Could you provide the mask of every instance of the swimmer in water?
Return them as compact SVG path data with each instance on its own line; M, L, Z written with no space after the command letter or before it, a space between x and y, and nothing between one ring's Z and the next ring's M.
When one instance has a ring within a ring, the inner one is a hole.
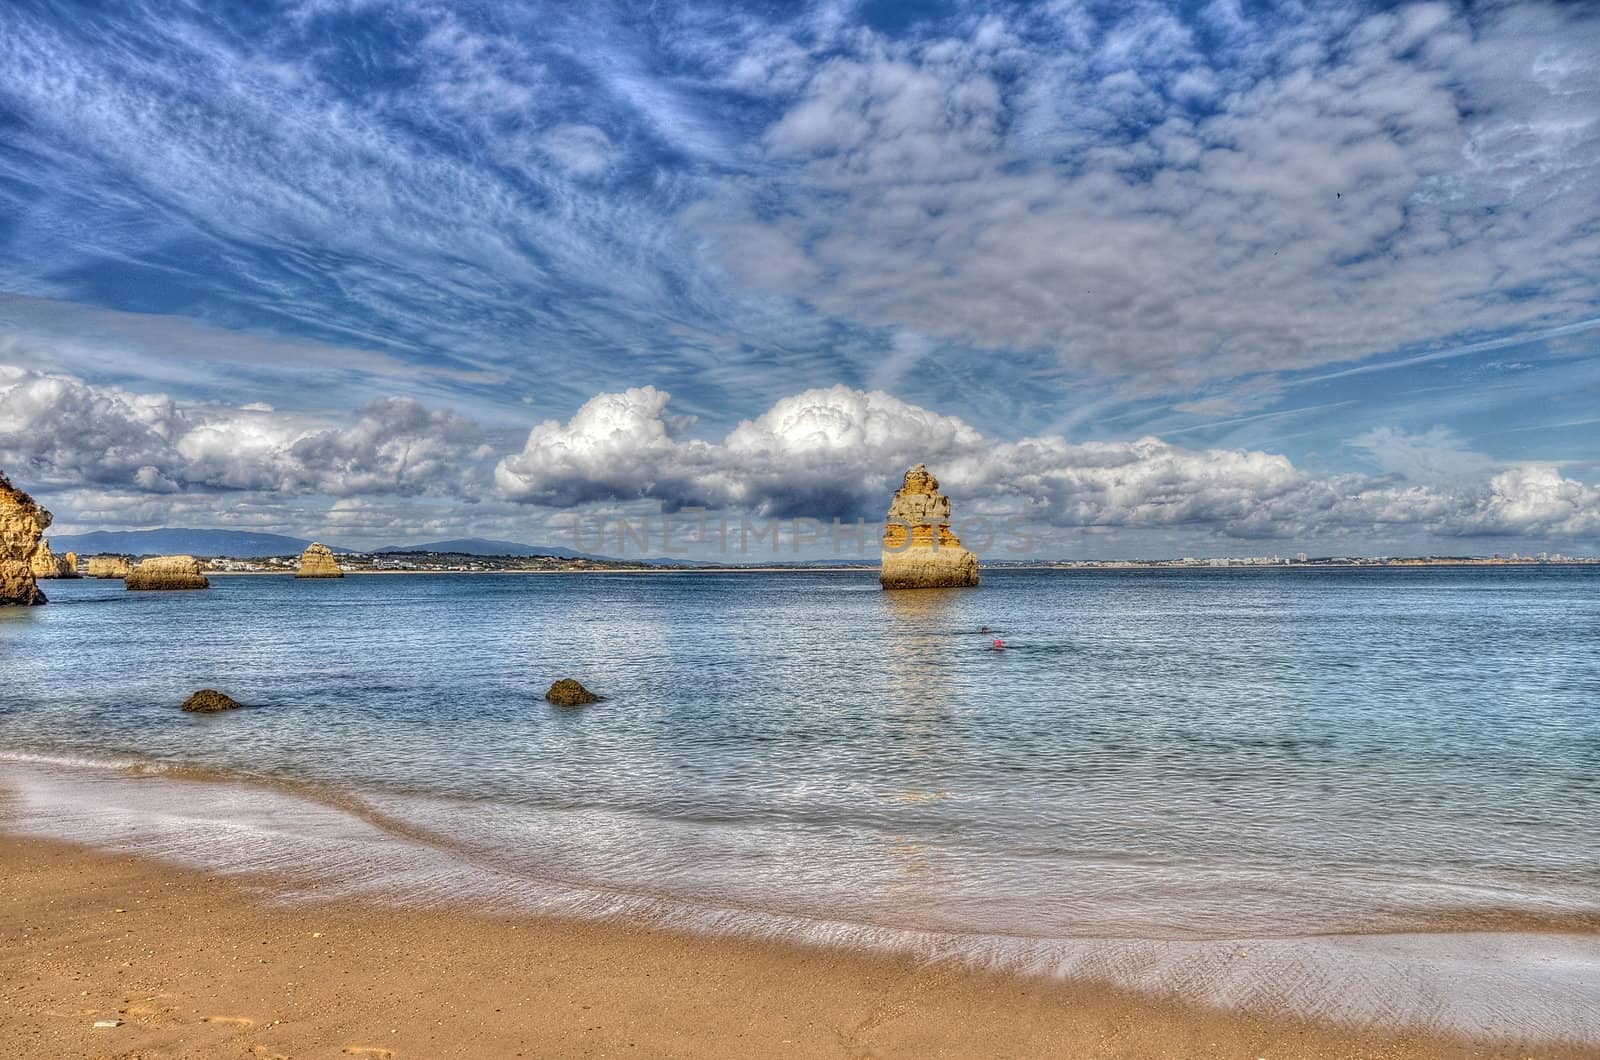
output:
M980 628L980 633L986 635L991 633L991 629L985 625Z
M996 638L992 641L991 650L1000 651L1005 649L1005 645L1002 639Z

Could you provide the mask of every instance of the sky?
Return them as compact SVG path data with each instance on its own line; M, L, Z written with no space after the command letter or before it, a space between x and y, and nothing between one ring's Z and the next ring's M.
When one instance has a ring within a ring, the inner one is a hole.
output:
M488 3L367 0L46 4L15 0L0 7L0 468L55 512L57 533L179 525L273 531L360 548L468 536L566 544L633 521L628 551L655 553L662 524L781 525L774 542L785 555L876 554L875 537L837 539L813 526L881 520L904 470L926 461L988 557L1600 552L1600 3L999 3ZM678 549L719 553L725 538L678 530Z

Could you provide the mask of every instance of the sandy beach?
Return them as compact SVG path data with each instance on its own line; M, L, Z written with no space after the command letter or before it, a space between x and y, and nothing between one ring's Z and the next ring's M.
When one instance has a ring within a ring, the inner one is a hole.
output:
M588 1057L621 1056L942 1057L1573 1057L1595 1053L1480 1043L1325 1027L1265 1014L1233 1014L1168 1004L1081 985L1003 977L885 957L550 920L492 918L441 910L401 910L375 905L284 903L269 888L52 842L0 838L5 883L0 904L0 1054L9 1057Z

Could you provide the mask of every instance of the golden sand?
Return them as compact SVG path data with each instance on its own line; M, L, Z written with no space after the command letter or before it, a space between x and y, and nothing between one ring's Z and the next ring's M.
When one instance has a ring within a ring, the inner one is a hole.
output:
M862 954L689 936L626 927L345 904L288 904L268 890L159 864L36 840L0 838L0 1057L170 1058L833 1057L1121 1057L1576 1057L1579 1051L1527 1050L1393 1034L1340 1030L1265 1015L1234 1015L1167 1004L1095 988L1005 977Z

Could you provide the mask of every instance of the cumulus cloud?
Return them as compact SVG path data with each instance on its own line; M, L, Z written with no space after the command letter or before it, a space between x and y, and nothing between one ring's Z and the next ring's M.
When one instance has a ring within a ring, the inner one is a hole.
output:
M130 488L155 494L190 490L269 491L282 495L439 494L472 499L484 484L473 463L487 457L479 425L449 410L428 409L409 397L380 399L362 406L348 422L330 425L304 415L280 413L263 404L236 407L178 402L163 394L141 394L112 386L92 385L74 377L0 367L0 460L44 483Z
M1283 455L1248 450L1186 449L1156 438L1075 444L1052 434L1007 441L988 438L966 423L901 401L883 392L863 392L840 386L792 395L716 442L679 437L683 426L669 414L669 394L651 387L596 396L566 423L548 421L532 429L523 451L500 460L494 478L504 497L541 505L651 499L671 510L686 506L725 507L769 515L877 517L903 469L921 460L933 464L945 486L976 511L1019 514L1041 524L1065 528L1183 529L1241 539L1273 539L1404 528L1437 535L1586 537L1600 533L1600 489L1563 477L1553 468L1527 464L1484 477L1420 484L1356 475L1318 475L1297 467ZM1455 439L1436 436L1456 468L1464 467ZM1422 446L1408 439L1413 458Z
M674 414L669 393L652 386L596 395L567 420L533 426L522 449L490 466L495 454L482 427L459 414L400 397L374 401L335 421L270 408L188 403L57 375L0 367L0 462L32 486L66 488L80 520L162 512L153 523L211 506L225 525L267 524L307 496L340 498L326 518L349 528L468 527L461 502L482 503L484 525L516 525L516 510L595 510L614 506L701 507L769 516L876 520L905 467L929 462L966 515L1020 516L1034 526L1096 531L1174 531L1207 539L1276 540L1406 532L1447 537L1585 540L1600 537L1600 490L1541 463L1496 463L1473 453L1450 431L1375 430L1353 438L1382 474L1315 474L1280 454L1250 449L1189 449L1159 438L1075 443L1051 433L1006 440L986 435L965 421L877 392L839 386L794 393L715 440L693 437L695 417Z
M495 472L496 485L511 499L546 504L565 504L604 499L658 498L671 509L685 506L738 507L762 514L778 515L857 510L896 462L908 460L921 451L979 444L982 436L959 420L912 406L881 392L861 392L841 386L804 392L781 400L760 417L740 423L720 445L674 437L686 424L666 412L671 395L652 387L596 396L565 424L553 420L534 427L522 452L500 460Z

